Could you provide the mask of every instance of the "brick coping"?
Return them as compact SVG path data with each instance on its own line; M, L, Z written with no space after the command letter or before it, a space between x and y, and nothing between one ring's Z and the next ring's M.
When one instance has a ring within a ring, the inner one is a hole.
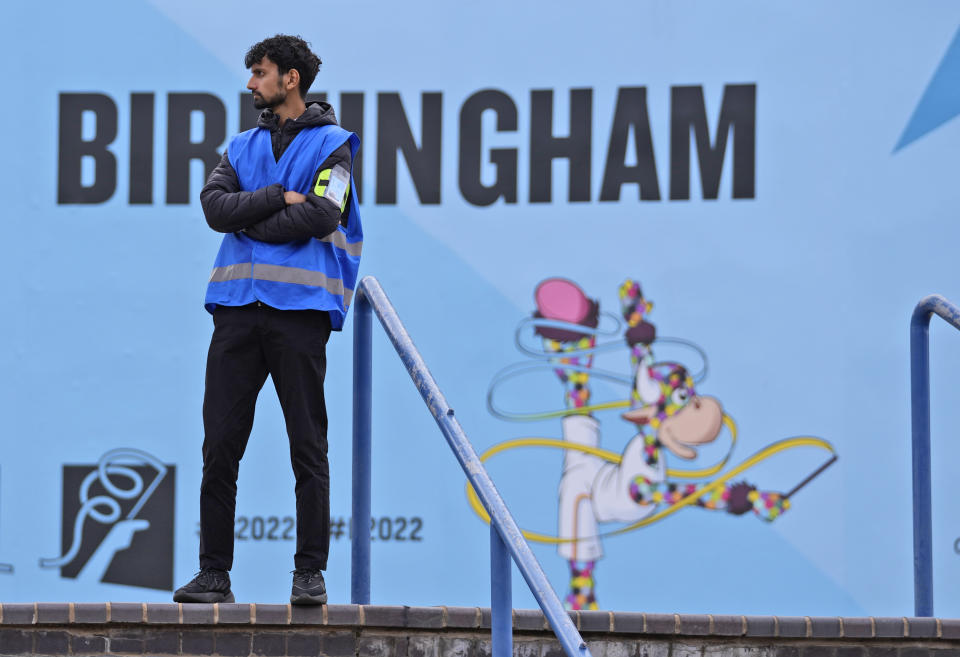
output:
M368 627L391 629L479 630L490 629L490 609L478 607L421 607L366 605L329 605L314 607L268 604L107 603L0 603L0 626L73 626L126 624L206 626L213 625ZM570 611L570 617L583 634L597 633L632 635L819 639L931 639L960 640L960 619L901 617L838 617L665 614L601 611ZM513 626L515 631L550 631L549 624L541 611L514 609Z

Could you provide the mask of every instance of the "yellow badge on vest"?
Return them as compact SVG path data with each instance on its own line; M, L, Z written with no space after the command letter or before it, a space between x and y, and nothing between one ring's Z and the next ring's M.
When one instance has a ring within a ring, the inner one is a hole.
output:
M340 208L341 213L345 207L347 197L349 190L349 183L350 179L349 172L343 167L338 165L331 169L323 169L318 176L316 184L313 191L319 197L328 199Z

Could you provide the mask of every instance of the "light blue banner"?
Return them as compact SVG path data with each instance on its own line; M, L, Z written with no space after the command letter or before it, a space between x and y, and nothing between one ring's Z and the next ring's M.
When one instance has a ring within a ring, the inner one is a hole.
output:
M8 128L0 171L5 200L3 378L0 389L4 449L0 458L0 600L165 600L197 570L204 361L212 325L201 301L220 238L204 222L198 196L211 160L247 121L243 54L250 45L277 32L302 34L325 61L312 91L325 94L347 128L361 133L360 187L365 234L361 274L378 276L510 506L560 597L606 609L656 612L908 616L913 609L907 325L914 303L931 292L960 300L956 269L958 97L960 7L940 3L804 4L626 2L530 4L359 3L270 13L252 2L137 1L18 4L0 27L8 47ZM418 605L489 605L488 530L471 505L462 473L385 338L377 334L374 372L373 603ZM267 385L240 473L233 588L239 602L284 602L293 565L294 486L280 407ZM960 420L951 365L960 357L959 337L936 321L932 330L935 608L939 616L960 616L960 521L950 502L960 450L950 436ZM327 579L331 602L349 602L351 329L330 339L327 389L334 531ZM515 607L536 606L516 576Z

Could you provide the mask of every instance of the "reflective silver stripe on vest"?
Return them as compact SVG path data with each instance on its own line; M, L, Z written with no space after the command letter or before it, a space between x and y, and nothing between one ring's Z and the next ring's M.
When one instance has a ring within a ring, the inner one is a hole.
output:
M252 278L259 280L297 284L323 288L332 294L339 296L344 296L344 286L342 280L328 277L325 273L306 269L267 264L254 264Z
M252 263L249 262L245 263L240 263L227 266L217 267L212 270L210 277L209 282L222 282L239 279L250 278L252 269Z
M344 297L344 305L350 305L354 290L345 288L341 279L329 278L324 273L307 269L266 264L239 263L232 265L214 268L210 277L210 282L220 282L248 278L277 282L297 284L323 288L332 294Z
M346 251L350 256L361 257L362 246L363 242L348 243L344 234L338 230L322 238L317 238L319 241L332 243L337 247Z

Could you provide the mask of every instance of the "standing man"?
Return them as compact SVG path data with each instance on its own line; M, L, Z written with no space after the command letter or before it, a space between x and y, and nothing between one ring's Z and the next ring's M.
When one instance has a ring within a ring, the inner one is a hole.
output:
M213 314L214 330L208 354L204 403L203 472L200 495L200 573L173 595L176 602L234 602L229 576L233 561L236 484L239 466L252 426L257 396L269 373L283 409L296 483L297 538L291 604L324 604L327 600L322 571L326 568L329 544L329 469L327 457L327 420L323 389L326 365L325 348L331 330L341 331L355 285L363 240L359 212L352 186L351 165L360 143L357 136L338 127L330 104L303 102L322 62L299 37L278 35L251 46L244 60L252 75L247 85L261 114L256 128L235 136L201 192L201 204L209 227L225 234L207 288L205 307Z

